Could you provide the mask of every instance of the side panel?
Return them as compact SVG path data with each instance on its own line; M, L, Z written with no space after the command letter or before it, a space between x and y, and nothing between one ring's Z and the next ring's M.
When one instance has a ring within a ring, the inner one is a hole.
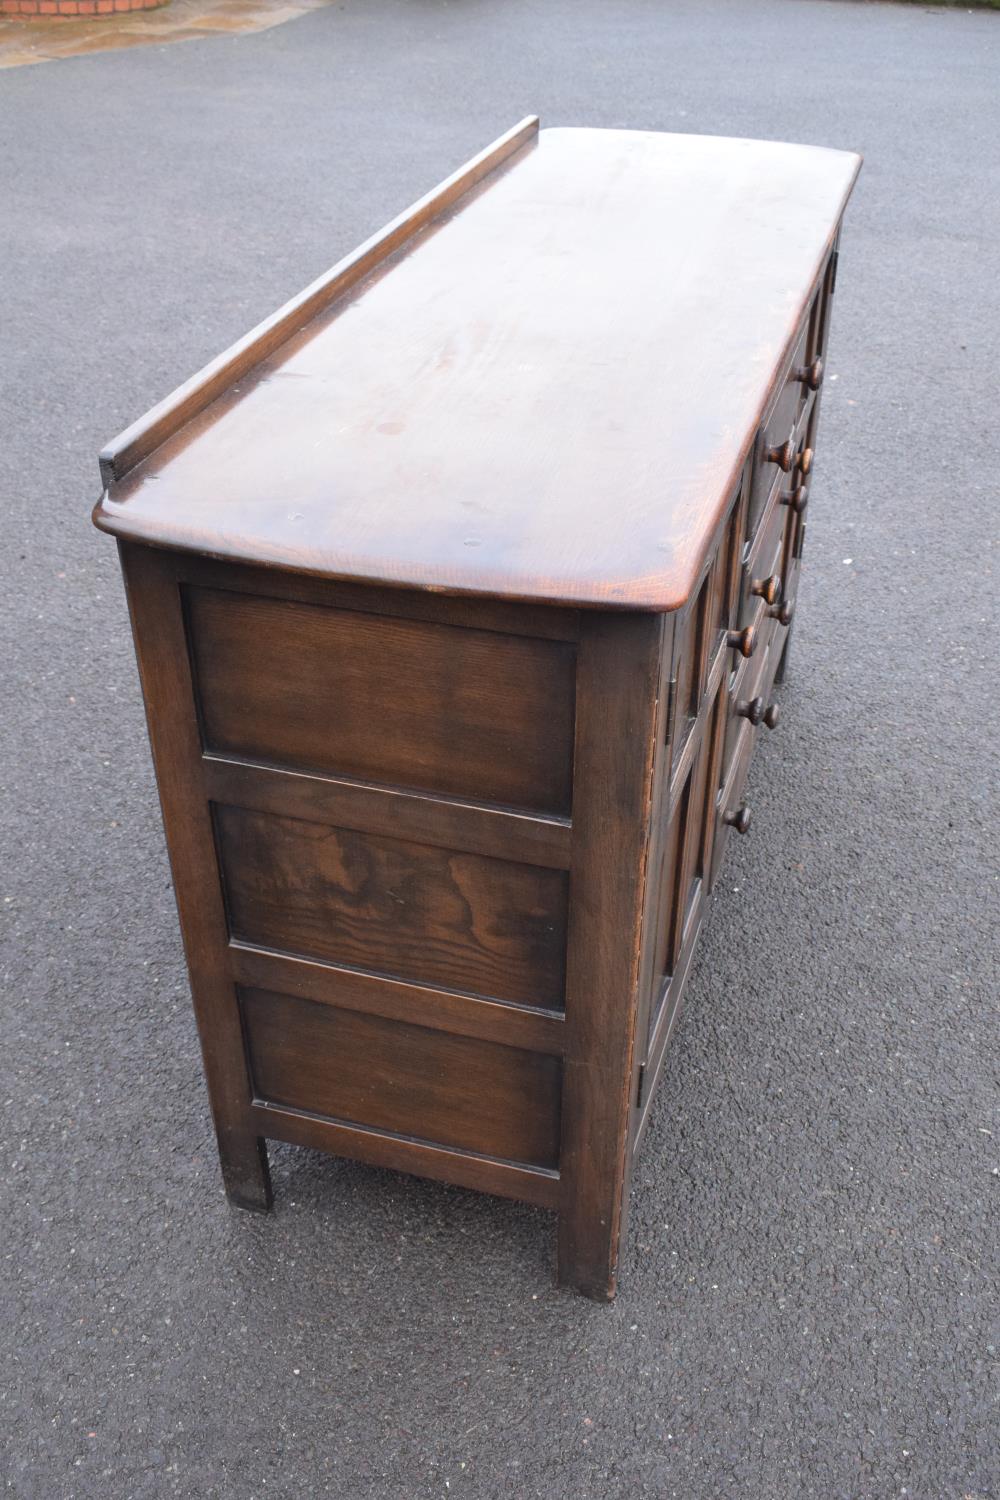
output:
M555 1057L260 990L244 990L241 999L254 1092L263 1101L304 1109L321 1116L365 1123L371 1127L516 1162L551 1168L558 1167L561 1064Z
M571 644L418 620L394 619L363 612L217 590L187 589L187 611L207 749L300 769L565 814L571 801L574 648Z
M230 806L216 806L215 817L232 935L247 943L406 980L541 1007L562 1008L564 998L567 891L567 873L290 818L277 817Z
M274 597L253 592L266 578L256 571L127 545L123 550L193 993L227 1183L237 1201L267 1206L263 1137L283 1138L554 1207L558 1195L571 830L570 819L577 625L574 615L362 590L277 578Z

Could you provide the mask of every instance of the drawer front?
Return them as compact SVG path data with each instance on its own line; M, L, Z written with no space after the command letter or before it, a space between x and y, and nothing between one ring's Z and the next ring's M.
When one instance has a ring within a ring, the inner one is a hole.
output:
M759 527L756 537L748 547L741 574L738 624L741 629L756 622L761 612L779 607L784 595L784 567L786 559L786 540L789 529L789 510L775 495Z
M730 684L727 694L727 718L722 766L722 784L732 772L747 727L755 727L753 720L758 717L753 708L773 674L774 649L772 643L771 622L767 622L767 629L759 650L743 672Z
M758 731L748 720L736 719L735 737L728 766L724 766L717 801L714 845L713 849L711 881L713 885L733 827L730 820L737 816L742 806L742 797Z
M814 395L808 379L813 363L813 349L817 334L818 300L814 301L809 313L801 326L791 359L774 401L759 433L755 449L747 534L752 535L769 500L779 486L792 487L793 471L782 467L777 458L784 445L791 443L793 451L798 449L807 426Z
M255 989L241 989L240 1002L253 1093L258 1100L365 1127L511 1161L552 1168L558 1164L562 1062L556 1057L338 1008L307 999Z
M390 617L191 586L186 590L186 616L206 749L291 768L561 814L568 813L571 802L576 648L569 643Z

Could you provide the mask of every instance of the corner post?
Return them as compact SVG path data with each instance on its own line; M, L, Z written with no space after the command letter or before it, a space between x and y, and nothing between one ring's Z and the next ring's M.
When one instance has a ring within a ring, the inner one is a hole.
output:
M597 1300L610 1301L615 1294L620 1244L626 1217L637 1070L636 1026L644 893L650 834L653 773L663 618L658 614L585 613L577 665L577 696L566 1001L566 1048L563 1088L559 1231L559 1280Z
M118 544L128 600L170 862L225 1189L230 1201L239 1207L266 1212L273 1202L265 1142L254 1129L250 1114L251 1094L236 988L228 965L228 926L219 883L211 814L201 774L201 743L176 564L170 552L122 543Z

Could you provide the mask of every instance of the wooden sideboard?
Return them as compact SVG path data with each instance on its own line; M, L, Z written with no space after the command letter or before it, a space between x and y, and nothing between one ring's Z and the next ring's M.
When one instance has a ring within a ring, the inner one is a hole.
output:
M104 452L96 525L118 537L226 1192L241 1207L271 1206L265 1140L281 1139L557 1209L559 1279L600 1300L613 1296L633 1158L646 1124L710 891L730 834L747 830L744 786L755 743L775 726L800 569L841 218L861 161L849 153L763 142L619 131L545 130L525 120L139 421Z

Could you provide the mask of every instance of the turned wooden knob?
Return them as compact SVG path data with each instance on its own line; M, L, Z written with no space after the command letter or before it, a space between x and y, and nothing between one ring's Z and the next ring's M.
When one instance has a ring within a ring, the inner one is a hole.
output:
M749 592L762 598L769 606L774 604L780 595L781 591L781 576L776 574L763 579L753 580Z
M796 466L803 476L807 476L810 472L813 464L813 450L808 447L804 447L797 456L796 462Z
M780 719L780 709L777 703L772 703L767 706L762 716L762 721L766 728L772 729L776 727Z
M746 718L755 726L759 725L764 715L765 709L764 700L760 695L752 699L739 702L736 708L736 714Z
M768 615L776 620L781 626L786 627L790 625L794 614L794 605L790 602L785 602L780 605L773 607L767 611Z
M808 488L805 484L797 486L794 490L783 492L780 497L780 502L792 509L795 514L802 515L808 503Z
M723 822L733 828L741 835L746 833L750 827L751 817L748 807L744 805L737 809L726 813L723 818Z
M822 358L817 357L810 365L798 368L795 373L795 379L807 386L810 390L815 391L819 389L823 381L824 369Z
M727 646L738 651L744 658L748 658L753 654L755 643L755 635L753 627L747 627L740 631L734 630L728 630L726 640Z
M764 457L766 462L777 464L782 471L787 473L791 471L795 462L794 436L790 436L785 443L775 447L770 447L765 450Z

